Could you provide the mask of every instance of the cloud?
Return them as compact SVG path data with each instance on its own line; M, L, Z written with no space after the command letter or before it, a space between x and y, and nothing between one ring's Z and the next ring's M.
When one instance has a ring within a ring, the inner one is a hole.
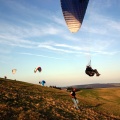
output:
M115 52L110 51L108 52L104 50L105 46L103 48L103 46L105 43L105 42L101 42L100 44L98 42L98 46L94 47L96 48L92 47L94 48L89 48L89 46L81 46L83 47L79 46L73 46L75 45L71 46L66 44L62 44L54 43L50 42L52 43L43 43L38 46L38 47L48 49L54 51L63 52L64 53L79 54L91 54L89 53L96 55L94 54L109 55L113 55L119 53L119 51L113 51ZM106 44L107 47L108 45L110 44ZM100 49L99 46L100 45L101 45ZM107 43L108 43L107 40L106 43Z
M53 41L41 42L36 42L32 40L31 42L31 40L23 39L12 36L8 36L0 35L0 42L3 44L11 45L12 46L32 49L39 49L46 50L44 49L59 53L63 53L76 54L89 54L91 50L91 53L98 54L105 54L112 55L118 52L105 52L105 49L111 45L112 43L110 41L104 40L105 41L98 40L97 43L94 43L94 46L89 46L89 44L87 44L81 43L83 44L79 46L77 45L72 45L63 43L65 42L61 43L58 43Z
M42 55L35 54L29 53L17 53L20 54L33 56L42 57L54 59L66 60L66 59L54 57Z
M108 5L109 7L113 7L113 3L116 4L113 2L112 4L111 0L109 2L109 0L107 1L102 2L104 1L99 2L101 3L97 3L95 2L93 6L95 6L99 4L102 4L101 7L93 7L91 11L89 7L89 9L87 16L84 19L83 25L84 24L83 26L82 24L82 31L99 35L115 36L120 32L120 30L119 25L120 27L119 17L114 16L114 14L110 12L110 13L107 14L105 13L107 10L102 14L102 12L98 12L98 10L103 11L101 10L106 10L104 9L106 8L102 9L103 5L104 4L105 6L103 7L106 7ZM90 7L92 6L88 6ZM104 3L105 2L105 5ZM92 12L89 12L90 11Z
M0 25L1 26L0 30L2 34L2 35L6 36L10 36L10 35L15 37L22 38L36 37L51 35L57 35L61 33L61 31L58 27L54 27L54 26L47 24L42 25L44 26L39 25L35 25L35 24L28 26L24 25L24 26L13 25L7 24L4 24Z
M68 26L66 24L64 18L60 18L60 16L56 16L54 15L49 18L50 19L56 23L66 27ZM62 16L62 15L61 14L61 16Z

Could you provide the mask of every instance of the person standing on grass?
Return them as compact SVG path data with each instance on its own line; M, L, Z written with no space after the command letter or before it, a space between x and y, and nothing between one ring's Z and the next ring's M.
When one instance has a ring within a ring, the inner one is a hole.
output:
M70 94L70 95L72 98L72 100L74 104L74 108L79 109L77 103L78 105L78 101L76 97L76 92L75 94L76 89L74 87L73 89Z

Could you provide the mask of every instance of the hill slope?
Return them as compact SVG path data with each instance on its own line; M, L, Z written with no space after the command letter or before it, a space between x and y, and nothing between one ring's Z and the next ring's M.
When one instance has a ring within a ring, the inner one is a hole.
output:
M120 83L107 83L99 84L101 83L98 83L94 84L90 84L80 85L76 85L65 87L63 87L64 89L70 87L74 87L79 89L80 88L114 88L112 87L116 88L114 87L120 87Z
M107 113L107 111L105 111L99 110L99 106L98 103L94 103L95 107L91 107L90 102L90 101L86 99L85 101L84 97L85 93L83 91L77 93L78 98L80 102L79 105L81 110L77 110L73 108L73 104L68 92L52 88L44 87L37 85L32 84L18 81L0 79L0 120L113 120L120 119L120 116ZM92 101L91 104L93 104Z

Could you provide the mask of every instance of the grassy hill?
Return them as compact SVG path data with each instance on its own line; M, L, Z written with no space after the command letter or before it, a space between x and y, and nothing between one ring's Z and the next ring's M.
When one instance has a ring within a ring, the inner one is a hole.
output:
M38 85L36 85L19 81L11 80L7 80L0 78L0 120L115 120L120 119L120 88L98 89L84 89L78 92L77 93L77 97L79 101L79 106L80 110L77 110L73 108L73 104L69 94L70 93L63 90L59 90L54 88L45 87Z
M120 83L105 83L101 84L99 83L95 83L97 84L92 84L78 85L74 85L66 87L63 87L63 89L73 87L80 89L78 88L114 88L112 87L116 88L114 87L120 87Z

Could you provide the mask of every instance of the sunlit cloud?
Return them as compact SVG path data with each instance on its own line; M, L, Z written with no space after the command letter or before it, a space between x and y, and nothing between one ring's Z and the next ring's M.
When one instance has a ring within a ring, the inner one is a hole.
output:
M44 43L38 46L39 47L44 48L54 51L62 52L67 53L82 54L90 54L90 52L94 54L101 54L105 55L103 54L109 55L113 55L119 53L119 51L112 52L110 51L108 52L103 49L105 47L100 47L100 50L98 50L97 46L96 49L94 48L89 49L89 45L87 48L86 46L82 47L76 46L72 46L65 44L50 43L45 44L47 43L44 44ZM104 45L104 44L105 43L101 44ZM101 50L102 49L104 50Z
M1 34L0 39L1 37L0 42L3 44L5 44L17 47L29 48L34 49L43 49L43 48L48 50L52 50L51 51L60 53L63 52L61 53L82 54L86 54L90 52L91 51L93 53L100 54L115 55L113 54L118 52L105 52L105 49L109 47L112 43L109 41L110 42L106 41L99 41L101 40L97 41L96 45L95 42L93 47L88 46L90 45L88 44L89 45L84 44L86 45L83 44L80 46L66 44L62 43L62 44L50 41L51 42L47 41L49 42L36 42L24 39L16 38L17 37L3 36Z
M86 20L85 18L85 23L83 27L82 25L82 31L90 33L93 33L97 35L102 35L113 36L117 35L118 36L119 31L120 33L120 27L119 29L120 23L120 21L115 20L115 19L110 16L106 16L98 13L96 11L92 11L89 15L88 19Z
M56 27L47 24L42 26L38 25L31 26L27 27L29 26L20 26L5 24L1 24L3 25L0 25L1 26L0 31L2 31L2 34L5 35L7 34L8 36L12 35L11 36L22 38L37 37L43 36L46 35L56 35L61 33L61 30L58 28L54 28Z
M73 36L69 34L64 34L63 32L62 36L65 40L74 41L74 42L79 41L81 41L79 40L81 39L74 36L73 38ZM69 32L70 32L70 31L69 30Z
M53 21L58 24L63 25L61 26L67 27L67 26L64 19L54 15L55 16L50 17L52 21ZM62 16L62 15L61 14L61 16Z

